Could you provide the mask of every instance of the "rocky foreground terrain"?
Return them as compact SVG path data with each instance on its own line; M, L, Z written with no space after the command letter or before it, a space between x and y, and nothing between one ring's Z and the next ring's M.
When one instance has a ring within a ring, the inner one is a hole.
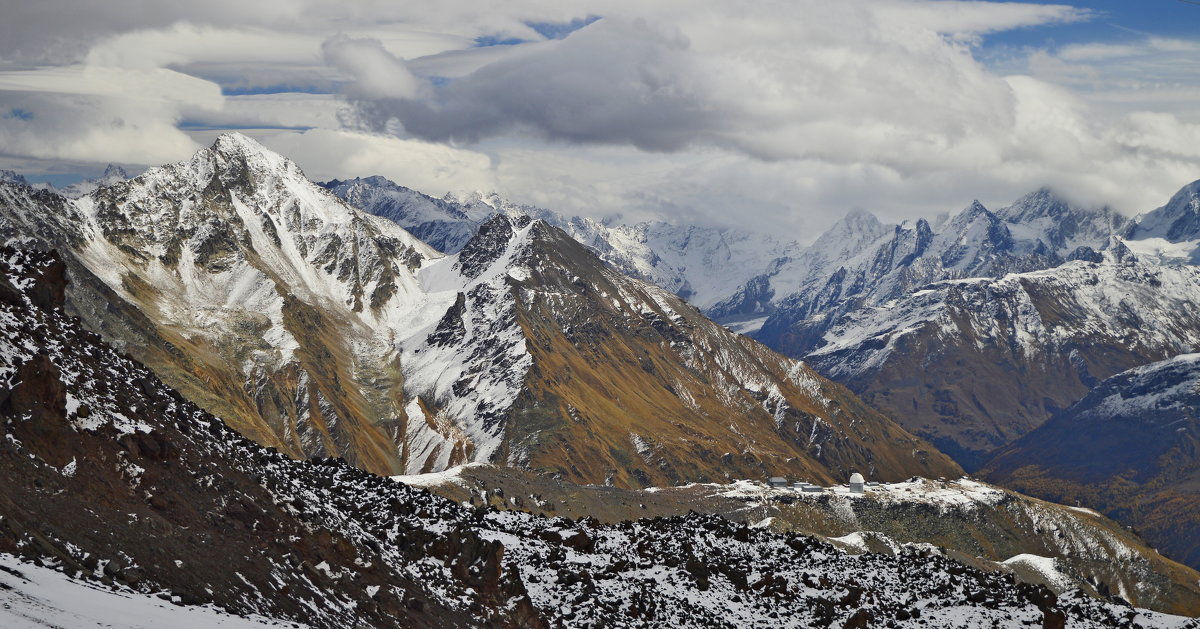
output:
M1200 574L1159 554L1127 529L1093 511L1047 502L971 479L935 480L917 478L870 486L863 495L849 493L844 485L806 493L794 488L774 488L753 480L724 484L696 484L640 490L574 485L520 470L472 464L439 474L398 477L401 482L425 487L459 503L545 515L592 518L605 523L697 513L717 515L758 528L815 536L849 552L895 554L907 549L932 550L983 570L1017 574L1023 580L1046 585L1060 594L1077 588L1098 596L1116 595L1134 604L1187 615L1200 614Z

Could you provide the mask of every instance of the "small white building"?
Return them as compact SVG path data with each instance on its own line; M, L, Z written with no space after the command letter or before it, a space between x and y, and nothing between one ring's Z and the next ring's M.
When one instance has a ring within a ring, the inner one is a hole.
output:
M860 473L856 472L850 476L849 483L849 489L851 493L864 493L865 489L865 479Z
M786 478L777 476L768 478L768 485L772 487L782 488L786 488L789 484Z

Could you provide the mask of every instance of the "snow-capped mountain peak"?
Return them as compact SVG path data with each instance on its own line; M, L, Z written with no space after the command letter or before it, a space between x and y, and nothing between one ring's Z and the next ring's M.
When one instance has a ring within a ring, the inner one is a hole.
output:
M8 183L17 185L28 186L29 184L26 178L22 175L11 170L0 170L0 183Z
M118 165L109 163L106 167L101 176L101 180L109 184L129 179L130 177L125 169Z
M1162 238L1172 242L1200 239L1200 180L1185 186L1174 195L1166 205L1138 217L1136 226L1131 238Z
M5 219L71 253L78 293L72 306L87 315L92 325L130 344L139 357L163 371L164 377L242 432L297 455L338 453L373 471L388 473L403 469L393 437L403 420L404 401L388 391L396 375L396 340L423 321L417 269L441 255L389 220L361 213L306 179L295 163L238 134L226 134L186 161L151 169L131 180L103 187L78 200L51 205L41 197L15 198L1 207ZM149 338L187 349L165 354Z
M809 246L796 252L793 263L805 261L801 266L809 273L815 273L832 265L840 265L863 253L870 245L888 234L893 234L899 229L908 229L911 225L896 226L882 223L874 214L864 209L856 208L847 213L844 217L823 233Z

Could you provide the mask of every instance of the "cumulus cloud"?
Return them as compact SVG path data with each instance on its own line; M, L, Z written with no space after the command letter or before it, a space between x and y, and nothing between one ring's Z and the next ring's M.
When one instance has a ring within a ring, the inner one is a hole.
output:
M381 130L394 118L411 134L432 141L470 142L511 132L528 132L546 137L579 142L625 142L646 150L679 150L702 136L718 142L723 132L735 129L728 115L712 102L715 88L688 54L689 41L682 34L652 27L644 21L609 19L595 23L563 40L541 42L526 46L420 99L356 99L367 123Z
M939 3L935 13L928 2L818 3L802 1L773 6L770 14L747 16L723 6L704 12L605 17L559 41L530 43L420 96L371 98L359 91L350 95L361 113L360 121L377 131L398 124L410 135L433 141L468 142L519 132L574 143L628 144L644 150L675 151L712 145L761 159L821 158L850 164L871 159L902 170L995 160L1000 152L979 139L1011 132L1019 95L1003 78L986 71L960 39L991 30L1079 16L1066 7ZM370 74L365 65L355 75L360 82ZM380 71L381 81L391 70L385 64Z
M800 0L756 5L758 12L717 4L698 12L688 3L610 4L602 19L558 41L540 41L506 48L412 97L369 98L351 93L357 123L370 130L461 146L492 142L511 147L513 138L536 138L542 152L560 142L578 152L585 146L627 147L675 155L672 180L704 187L704 198L735 202L706 184L714 175L695 165L713 161L693 158L714 150L737 158L784 164L780 169L744 164L736 159L723 167L822 207L841 197L815 185L806 190L757 176L765 172L800 179L820 173L834 181L867 184L911 201L937 195L896 193L906 185L979 190L973 194L999 203L1041 185L1085 188L1075 195L1089 202L1110 201L1127 209L1144 209L1150 194L1115 181L1184 181L1200 162L1179 150L1180 138L1192 137L1193 127L1180 117L1146 118L1108 108L1068 74L1032 71L1003 76L977 59L977 46L982 35L1008 29L1091 18L1091 12L1064 6L1008 3L882 0L835 4ZM542 188L561 186L563 200L587 187L597 200L618 198L628 207L672 209L662 186L629 187L621 194L608 184L578 185L580 179L600 182L583 167L573 169L573 181L543 176ZM1112 81L1108 68L1091 70L1083 62L1129 57L1136 50L1066 47L1050 59L1077 76L1099 73ZM748 192L747 205L778 209L786 196ZM459 59L459 52L412 60L409 67L435 70L443 58ZM516 157L537 162L529 151L503 153L499 168L515 174ZM1187 54L1183 42L1147 42L1160 53ZM855 187L860 200L846 205L895 205ZM540 198L530 179L520 188ZM1157 73L1182 65L1175 59ZM676 188L673 197L694 196Z

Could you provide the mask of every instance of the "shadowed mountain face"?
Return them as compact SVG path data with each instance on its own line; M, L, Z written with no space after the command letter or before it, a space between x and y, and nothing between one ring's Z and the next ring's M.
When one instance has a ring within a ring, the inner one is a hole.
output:
M712 323L672 294L612 271L583 246L542 221L499 215L481 223L470 241L454 256L443 256L388 220L358 212L306 179L294 164L241 136L227 135L188 161L155 169L73 201L18 185L0 185L0 226L7 235L32 238L63 251L72 281L66 306L90 327L152 368L166 382L252 439L297 457L339 456L377 474L438 470L467 461L497 461L552 471L580 482L640 485L790 472L828 481L860 468L891 479L916 474L955 475L960 469L949 459L810 370Z
M1003 450L982 469L981 474L1029 493L1068 503L1079 502L1094 506L1116 519L1133 526L1165 554L1193 566L1200 565L1200 499L1200 354L1187 354L1127 371L1105 380L1074 405Z

